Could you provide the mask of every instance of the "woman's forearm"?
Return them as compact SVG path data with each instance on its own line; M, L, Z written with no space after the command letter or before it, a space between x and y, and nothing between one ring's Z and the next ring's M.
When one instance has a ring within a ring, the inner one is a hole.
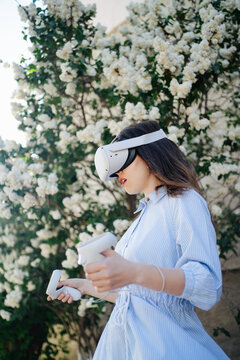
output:
M87 280L86 281L84 288L84 294L86 294L101 299L114 303L116 303L116 300L118 296L118 292L117 291L112 292L108 291L104 292L98 292L95 287L91 284L91 281Z
M149 288L156 291L160 291L162 289L163 281L161 274L158 270L154 265L143 264L139 263L133 263L133 271L132 275L133 279L133 283ZM185 278L183 270L180 269L159 267L161 270L165 278L164 292L176 296L180 296L184 290L185 284Z

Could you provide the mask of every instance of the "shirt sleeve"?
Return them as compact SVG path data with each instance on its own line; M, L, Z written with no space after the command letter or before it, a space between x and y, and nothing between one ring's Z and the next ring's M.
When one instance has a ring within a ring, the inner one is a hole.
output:
M216 235L207 205L204 199L197 193L193 190L188 190L181 196L177 198L172 198L171 202L173 207L172 215L173 217L174 231L176 235L176 244L179 257L176 266L184 271L185 279L185 286L183 292L179 297L186 299L196 306L204 310L209 310L216 302L220 300L222 289L222 282L221 269L216 242Z

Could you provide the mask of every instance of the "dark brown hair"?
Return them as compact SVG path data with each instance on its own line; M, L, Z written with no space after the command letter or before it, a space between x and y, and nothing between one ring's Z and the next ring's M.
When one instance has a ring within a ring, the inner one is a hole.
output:
M167 189L168 195L173 196L181 195L186 190L190 188L195 190L200 194L200 189L198 184L196 172L183 153L175 143L167 138L162 139L136 148L138 155L145 161L149 168L150 172L154 174ZM122 139L127 139L136 137L159 130L160 128L158 121L144 121L129 126L121 131L114 141L118 141Z

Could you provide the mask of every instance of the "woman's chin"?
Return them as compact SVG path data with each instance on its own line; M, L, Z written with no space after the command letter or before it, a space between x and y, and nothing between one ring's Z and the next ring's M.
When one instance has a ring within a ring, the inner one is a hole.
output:
M125 191L130 195L135 195L139 193L139 191L131 189L129 189L125 188Z

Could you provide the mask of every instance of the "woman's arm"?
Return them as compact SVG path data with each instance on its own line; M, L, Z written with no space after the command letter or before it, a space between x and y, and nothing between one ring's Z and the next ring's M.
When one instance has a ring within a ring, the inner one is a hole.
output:
M106 258L102 261L91 264L85 267L86 277L99 292L103 292L122 287L129 284L136 284L158 291L162 290L163 283L163 279L156 266L140 263L133 262L125 259L114 251L112 250L108 250L103 253ZM185 278L183 270L171 268L160 268L165 278L164 292L177 296L181 295L184 289L185 283Z

